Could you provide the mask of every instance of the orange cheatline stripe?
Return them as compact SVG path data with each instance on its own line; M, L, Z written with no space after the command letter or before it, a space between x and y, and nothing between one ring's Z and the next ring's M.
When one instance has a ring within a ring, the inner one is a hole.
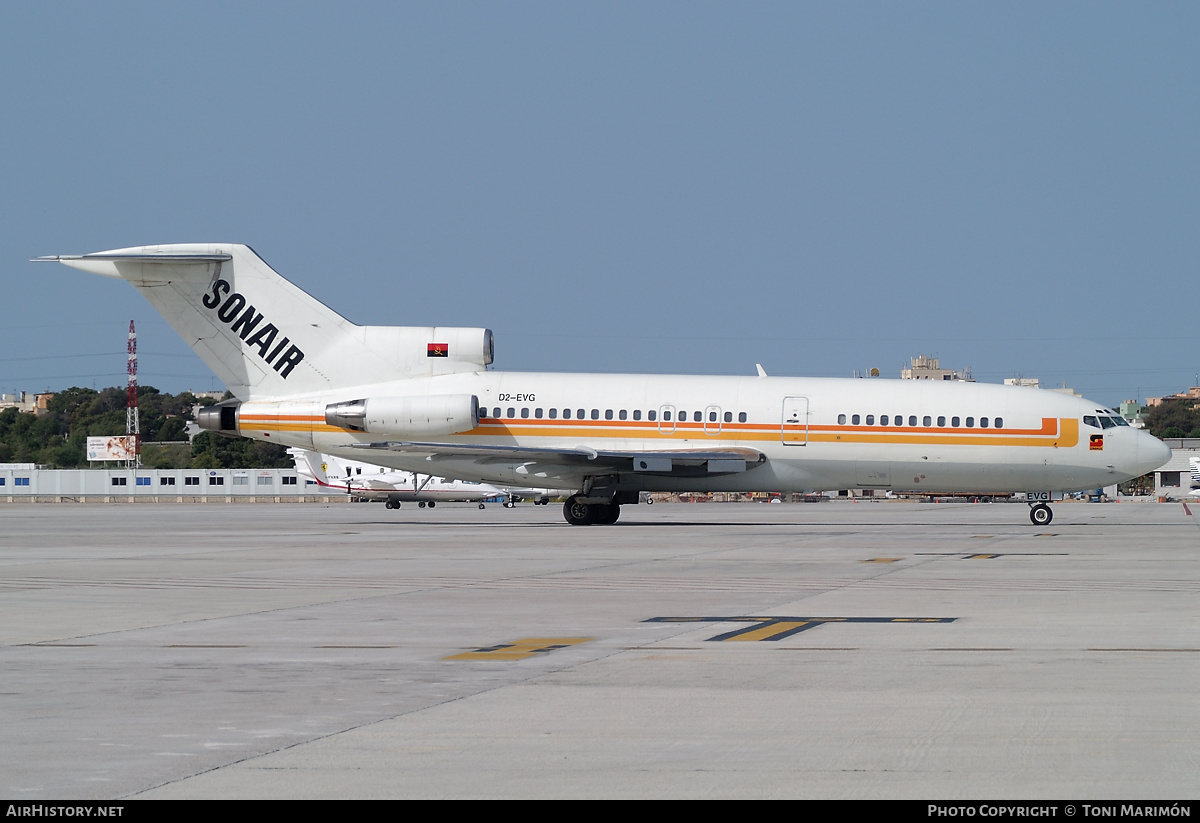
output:
M1042 429L933 429L924 427L867 429L859 427L810 427L808 431L798 428L729 425L714 433L705 432L701 423L675 427L674 431L660 431L655 424L625 425L631 421L610 421L617 424L608 428L595 426L603 421L488 420L473 430L456 435L473 437L516 436L549 438L648 439L670 441L691 437L734 442L778 442L783 434L791 434L807 442L933 445L1072 447L1078 443L1078 421L1071 418L1044 418ZM246 415L240 419L240 428L247 431L350 433L347 429L326 424L323 417L310 415Z

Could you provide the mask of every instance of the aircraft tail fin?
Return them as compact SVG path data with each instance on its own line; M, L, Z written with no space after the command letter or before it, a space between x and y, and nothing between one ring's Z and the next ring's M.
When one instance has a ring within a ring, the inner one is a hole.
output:
M491 332L485 329L450 329L431 327L375 327L355 325L280 276L248 246L237 244L183 244L127 248L84 255L64 255L36 258L131 282L240 400L288 397L394 380L485 368L491 361Z
M294 447L287 450L292 457L298 474L307 479L313 480L321 485L329 485L324 465L321 460L321 455L315 452L300 448Z

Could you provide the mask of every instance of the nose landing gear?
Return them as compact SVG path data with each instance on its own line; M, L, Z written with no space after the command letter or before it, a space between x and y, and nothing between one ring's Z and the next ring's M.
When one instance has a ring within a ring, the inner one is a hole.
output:
M1051 524L1053 517L1053 513L1049 506L1043 503L1039 503L1030 507L1030 518L1032 523L1037 526L1045 526Z

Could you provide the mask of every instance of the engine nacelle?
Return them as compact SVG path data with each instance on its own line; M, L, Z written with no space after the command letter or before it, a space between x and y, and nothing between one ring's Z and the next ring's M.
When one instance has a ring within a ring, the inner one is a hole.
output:
M432 395L424 396L367 398L327 405L325 411L325 420L328 425L375 435L388 435L407 438L435 436L459 433L477 428L479 417L477 396L471 395Z

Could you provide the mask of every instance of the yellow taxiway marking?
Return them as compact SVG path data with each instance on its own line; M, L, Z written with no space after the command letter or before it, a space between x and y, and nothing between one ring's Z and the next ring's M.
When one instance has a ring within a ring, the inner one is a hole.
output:
M801 630L809 625L808 621L801 622L795 621L780 621L766 624L760 628L739 632L726 638L730 641L757 641L777 638L779 636L788 636Z
M522 638L509 643L486 647L444 658L448 660L520 660L540 654L545 654L560 648L592 641L591 637L570 637L568 638Z

